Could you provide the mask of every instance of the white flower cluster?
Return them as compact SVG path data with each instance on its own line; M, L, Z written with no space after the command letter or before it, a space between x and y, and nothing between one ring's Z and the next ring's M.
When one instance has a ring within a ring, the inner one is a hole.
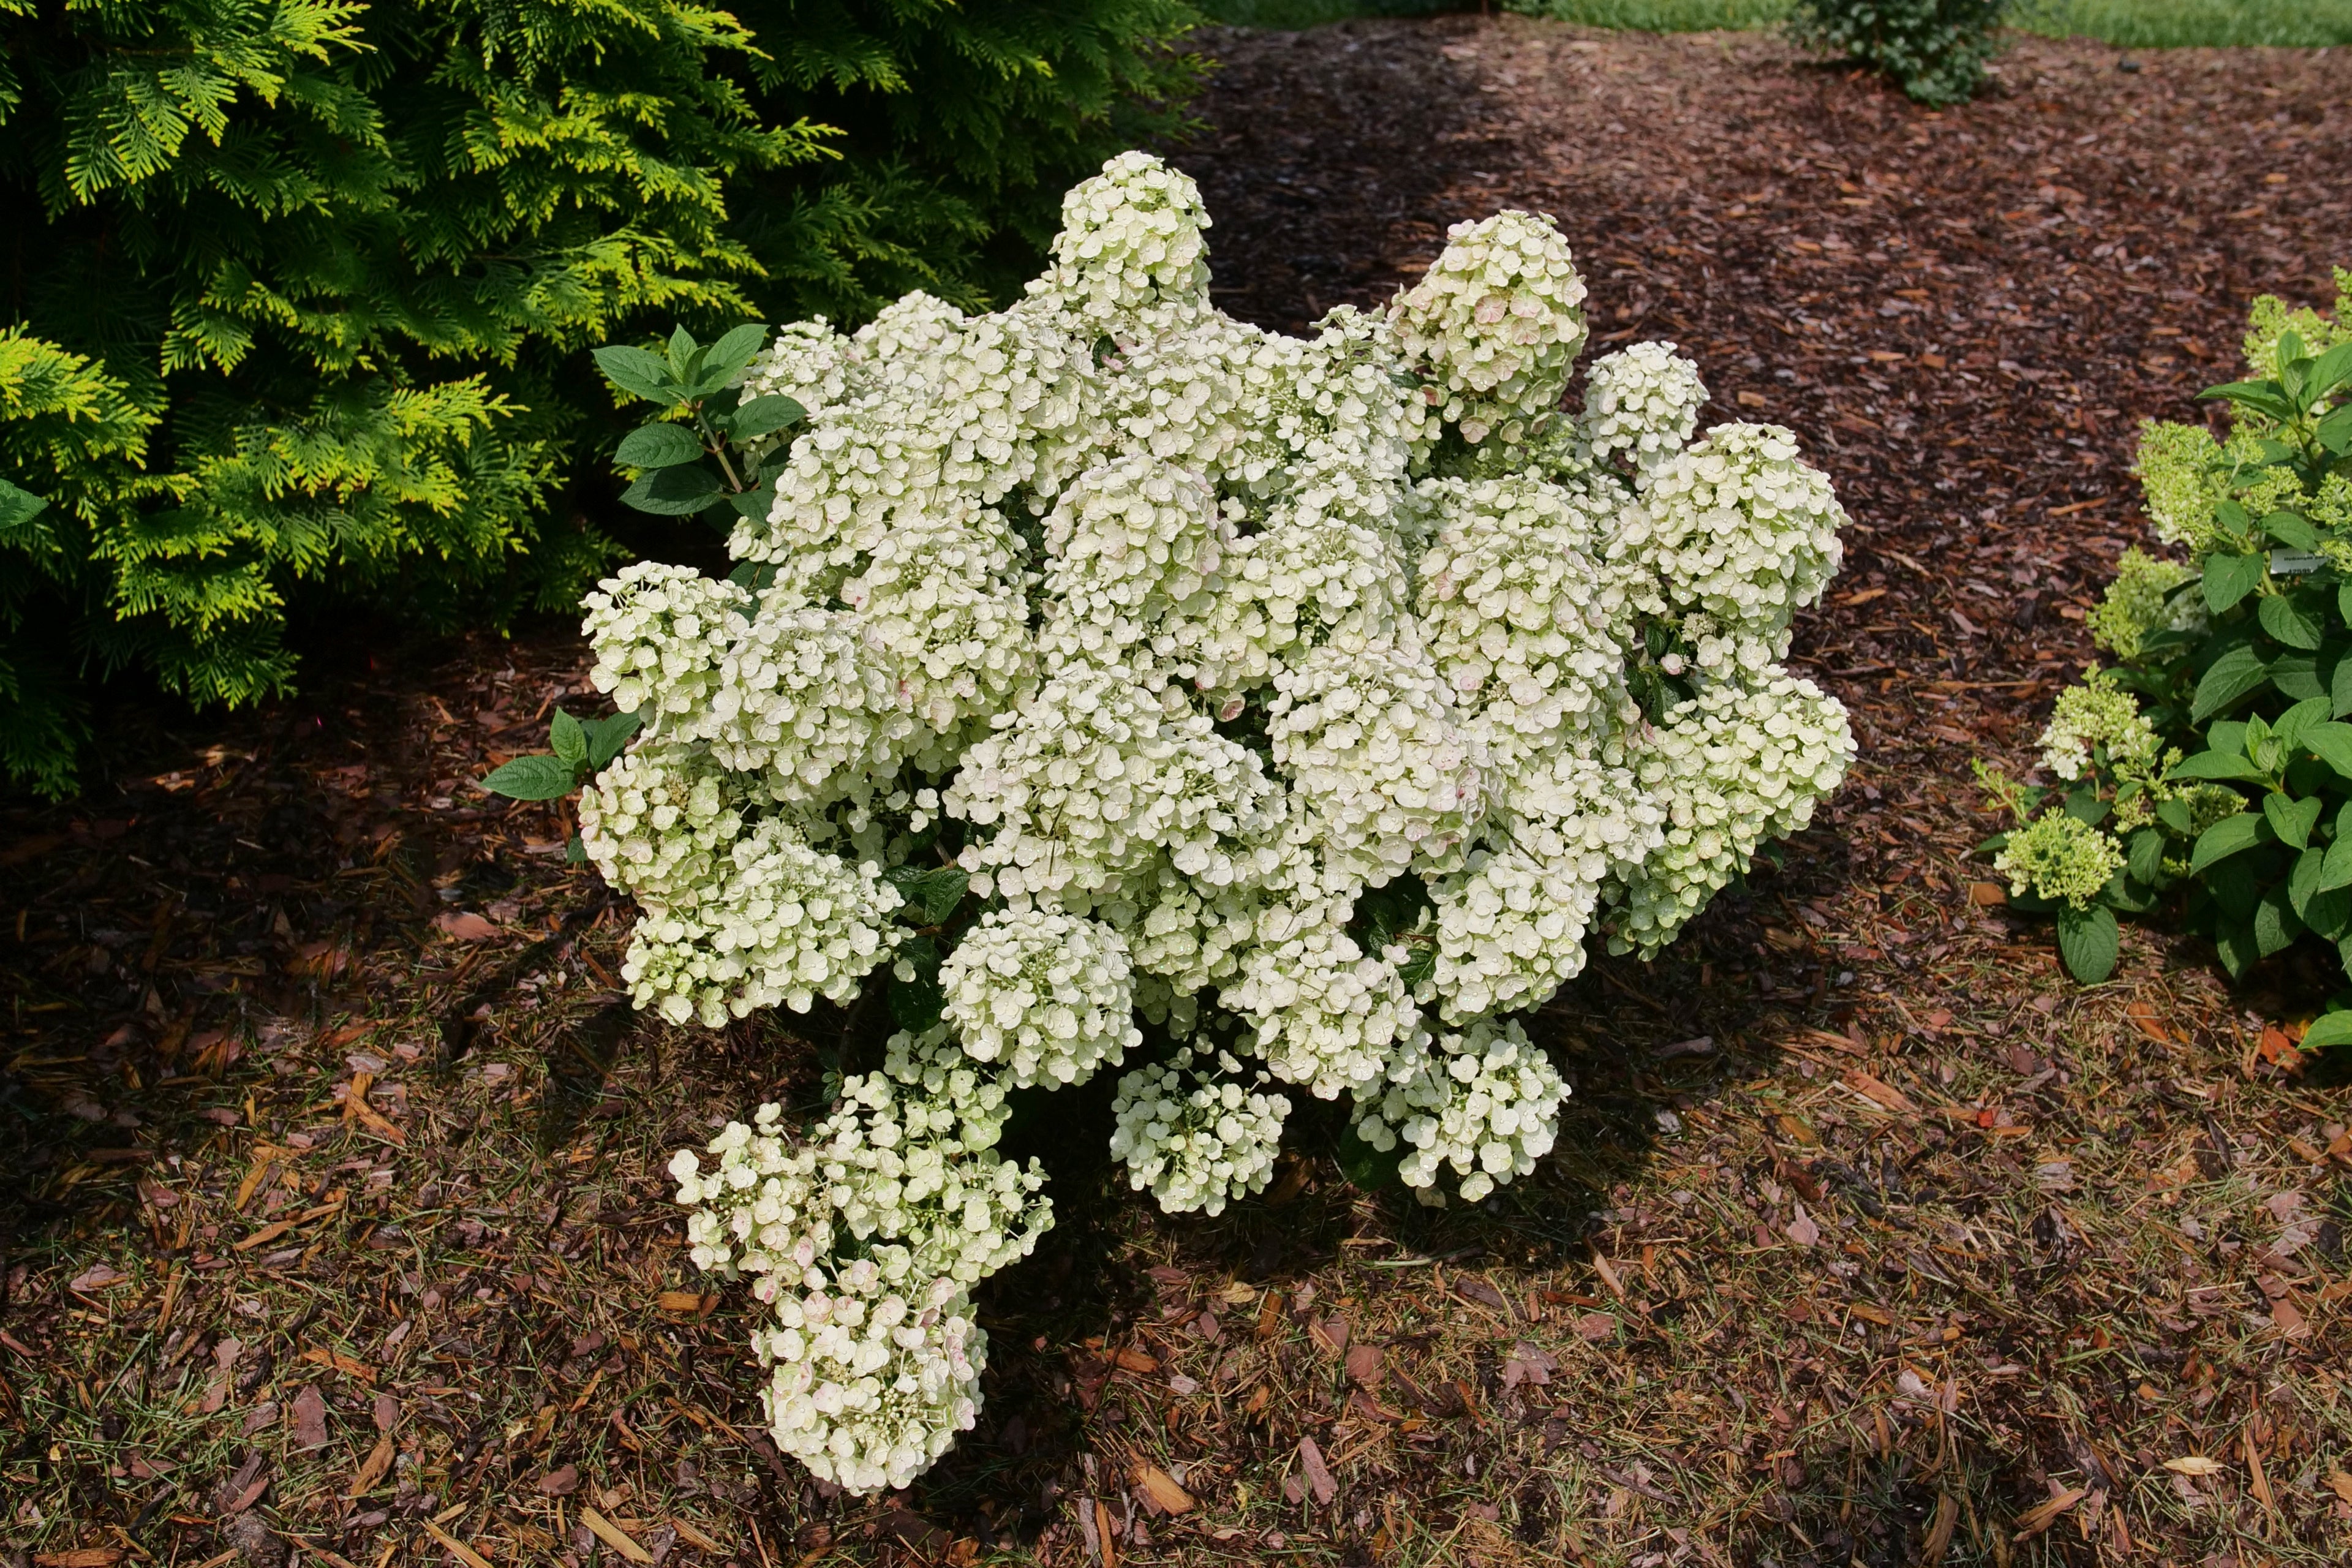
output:
M1457 1173L1461 1196L1473 1203L1487 1195L1497 1183L1529 1173L1556 1141L1558 1109L1569 1087L1516 1020L1478 1019L1462 1033L1439 1036L1433 1050L1395 1065L1386 1084L1356 1095L1356 1133L1377 1151L1407 1147L1400 1170L1408 1187L1433 1189L1442 1165Z
M597 682L647 721L583 802L583 837L601 868L642 910L628 976L637 1000L683 1020L848 997L879 966L899 1016L938 1025L892 1041L882 1074L850 1079L841 1111L797 1144L769 1129L720 1150L721 1174L683 1173L701 1260L772 1281L771 1416L790 1452L860 1489L901 1480L968 1418L982 1348L963 1291L1044 1224L1031 1178L992 1157L1012 1088L1070 1084L1148 1050L1118 1083L1115 1152L1167 1208L1214 1211L1265 1184L1291 1097L1351 1095L1364 1138L1402 1151L1407 1181L1433 1196L1444 1172L1472 1198L1528 1170L1549 1144L1563 1083L1515 1023L1581 968L1590 943L1654 952L1772 836L1801 827L1853 753L1838 705L1781 669L1796 611L1817 599L1839 562L1837 500L1784 430L1738 424L1698 434L1699 372L1667 344L1636 344L1598 361L1570 406L1586 288L1549 220L1517 212L1457 228L1426 278L1381 311L1335 310L1302 339L1240 324L1211 307L1200 195L1181 173L1130 153L1070 194L1049 268L1010 310L975 317L915 294L848 337L818 321L784 328L745 380L809 409L775 467L774 502L731 536L746 587L667 567L632 567L588 602Z
M1673 342L1646 341L1596 360L1587 373L1587 392L1579 430L1594 461L1606 460L1617 452L1628 453L1642 468L1670 459L1688 444L1708 395L1696 364L1679 356Z
M1717 686L1678 707L1637 757L1636 776L1666 808L1662 844L1627 880L1622 922L1611 932L1611 950L1652 955L1667 944L1716 892L1745 870L1759 846L1807 826L1817 800L1837 786L1856 752L1842 706L1805 680L1784 675L1747 687Z
M1051 1220L1041 1172L989 1156L996 1127L981 1114L982 1142L972 1137L973 1107L935 1083L922 1095L882 1073L848 1081L842 1108L801 1141L783 1136L777 1105L761 1106L752 1127L732 1122L707 1148L718 1163L707 1173L693 1151L680 1151L670 1165L680 1203L694 1207L688 1227L693 1262L706 1269L751 1275L770 1321L753 1334L753 1352L772 1368L762 1402L777 1444L819 1476L859 1492L906 1485L974 1422L986 1346L968 1294L979 1279L1030 1251Z
M1125 942L1115 930L1058 911L1028 910L992 912L964 937L941 970L946 1020L975 1061L1003 1064L1015 1086L1044 1082L1065 1086L1085 1081L1103 1064L1118 1065L1142 1037L1133 1023L1131 969Z
M1394 312L1399 342L1412 365L1428 378L1428 399L1474 447L1499 426L1504 441L1517 442L1526 423L1556 409L1576 354L1588 335L1580 306L1587 290L1566 244L1550 221L1512 209L1475 223L1456 224L1449 231L1447 247L1423 281L1399 298Z
M1289 1102L1286 1097L1238 1081L1244 1064L1222 1051L1214 1062L1223 1073L1183 1070L1174 1064L1156 1063L1123 1076L1113 1107L1112 1154L1127 1164L1133 1190L1151 1190L1163 1212L1220 1214L1230 1201L1262 1191L1271 1176Z

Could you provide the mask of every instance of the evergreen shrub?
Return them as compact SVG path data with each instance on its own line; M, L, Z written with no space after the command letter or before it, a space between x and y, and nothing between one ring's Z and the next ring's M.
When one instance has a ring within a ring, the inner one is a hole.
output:
M2244 347L2250 376L2203 394L2228 405L2230 432L2219 439L2201 424L2148 423L2137 461L2161 553L2129 550L2091 624L2095 643L2114 658L2061 694L2041 742L2048 784L2023 784L1984 770L1994 800L2019 826L1987 843L2021 908L2053 913L2065 964L2083 982L2104 980L2117 959L2117 915L2167 911L2210 937L2232 976L2300 942L2324 948L2327 967L2352 973L2352 271L2340 271L2334 319L2266 297L2254 303ZM2304 1042L2312 1047L2352 1041L2352 992L2338 990Z
M1043 237L1059 184L1139 132L1165 124L1193 72L1164 48L1190 16L1180 0L1013 0L966 6L878 0L716 8L674 0L164 0L52 6L0 0L0 176L18 218L6 236L9 333L0 355L0 457L12 489L0 542L0 767L51 794L71 787L91 678L130 668L198 704L242 703L288 689L296 668L289 611L359 601L446 626L566 604L624 552L599 526L614 485L595 460L613 406L581 352L647 321L864 314L916 283L979 304Z
M1898 84L1912 99L1929 105L1948 105L1971 99L1982 83L1985 64L1995 49L1995 32L2009 7L2010 0L1794 0L1789 24L1799 42L1864 65Z

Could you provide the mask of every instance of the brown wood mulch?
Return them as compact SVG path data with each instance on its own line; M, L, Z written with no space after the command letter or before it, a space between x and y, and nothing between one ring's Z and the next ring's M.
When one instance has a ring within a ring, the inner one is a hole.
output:
M1673 337L1704 366L1720 418L1786 423L1834 479L1854 519L1833 601L1800 628L1797 660L1853 708L1864 760L1822 821L1654 967L1601 962L1539 1024L1578 1088L1555 1159L1479 1210L1433 1215L1349 1188L1307 1145L1267 1196L1213 1221L1162 1222L1045 1131L1062 1225L984 1299L993 1347L982 1426L912 1492L863 1504L814 1486L756 1436L741 1302L685 1269L659 1163L757 1094L812 1100L837 1019L705 1036L635 1020L613 992L626 913L560 858L551 814L484 803L464 782L539 738L549 705L583 700L579 645L560 631L314 674L314 697L171 740L70 807L0 810L0 1111L11 1131L0 1158L0 1552L52 1563L535 1561L1548 1563L1750 1565L2339 1563L2352 1520L2352 1408L2342 1387L2352 1150L2344 1091L2278 1049L2292 988L2225 989L2195 945L2134 930L2117 981L2084 994L2056 975L2044 931L1973 904L1971 755L2023 763L2051 694L2090 654L2080 620L2136 523L2131 430L2229 374L2246 298L2263 290L2318 302L2352 204L2352 115L2340 57L2245 53L2145 55L2029 40L2002 60L1994 96L1937 115L1759 37L1657 38L1457 17L1202 39L1223 64L1182 163L1209 196L1221 301L1248 318L1296 329L1336 302L1374 303L1428 262L1449 223L1516 205L1557 215L1587 268L1597 338Z

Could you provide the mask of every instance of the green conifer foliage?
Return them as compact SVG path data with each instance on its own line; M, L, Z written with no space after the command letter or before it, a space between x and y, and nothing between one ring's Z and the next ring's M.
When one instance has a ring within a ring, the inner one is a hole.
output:
M1061 193L1114 153L1177 130L1202 68L1198 58L1169 47L1200 19L1190 0L743 0L732 8L756 37L760 52L746 58L746 79L772 124L805 119L841 130L837 156L744 175L734 198L740 232L770 276L756 292L772 322L819 314L856 321L910 289L923 289L966 306L1003 304L1016 295L1058 223Z
M1188 0L753 0L730 9L653 0L0 0L0 183L16 220L0 237L0 773L54 793L69 789L89 678L130 668L200 704L246 702L287 689L296 670L288 611L358 599L431 622L570 604L619 550L591 521L620 489L605 461L614 413L583 352L662 321L717 328L824 314L851 321L917 287L969 305L1003 302L1055 222L1059 190L1112 152L1174 125L1197 67L1168 47L1194 19Z
M368 5L325 0L0 0L0 182L16 219L0 243L10 331L0 342L0 444L14 487L0 514L0 763L17 778L54 791L69 784L78 683L90 671L133 666L198 702L238 702L284 689L294 668L282 631L290 595L368 594L425 607L506 579L559 603L613 552L593 532L547 517L581 407L564 390L568 355L614 335L635 312L743 312L759 264L727 227L726 180L819 155L819 127L763 123L725 63L747 58L750 37L726 12L667 0L443 0Z

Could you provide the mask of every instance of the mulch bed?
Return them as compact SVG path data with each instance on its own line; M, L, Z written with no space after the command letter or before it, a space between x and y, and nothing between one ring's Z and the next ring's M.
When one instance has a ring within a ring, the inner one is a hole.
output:
M758 1437L740 1299L690 1275L659 1163L759 1097L813 1100L838 1016L687 1033L636 1019L613 992L627 912L562 858L551 813L486 804L464 781L541 738L547 707L583 692L579 644L563 633L383 657L382 673L315 671L313 698L153 749L73 806L0 814L8 1250L0 1314L0 1550L63 1563L656 1560L770 1564L825 1560L1725 1564L2336 1563L2352 1533L2352 1415L2342 1385L2352 1158L2344 1089L2267 1027L2310 1001L2291 973L2228 991L2196 944L2133 930L2117 980L2084 993L2057 975L2046 932L1984 904L1970 757L2024 766L2051 695L2091 656L2081 618L2137 523L2131 432L2228 375L2249 295L2329 299L2327 246L2352 229L2352 116L2340 58L2258 52L2151 55L2027 41L1983 102L1937 115L1759 37L1653 38L1460 17L1203 39L1223 65L1182 163L1203 182L1226 308L1292 330L1337 302L1374 303L1427 263L1449 223L1514 205L1556 214L1587 268L1597 338L1673 337L1705 367L1717 417L1793 426L1853 511L1845 576L1799 634L1797 661L1852 707L1864 760L1815 826L1654 966L1598 962L1540 1020L1577 1089L1555 1160L1479 1210L1434 1215L1349 1188L1309 1147L1266 1197L1213 1222L1165 1222L1042 1129L1062 1224L984 1302L994 1348L982 1427L908 1494L864 1502L816 1487Z

